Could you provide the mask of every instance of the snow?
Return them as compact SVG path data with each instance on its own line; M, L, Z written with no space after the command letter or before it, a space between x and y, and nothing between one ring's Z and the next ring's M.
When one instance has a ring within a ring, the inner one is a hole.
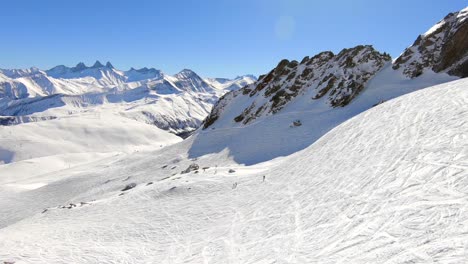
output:
M432 27L425 33L424 32L423 37L429 36L430 35L435 32L441 27L445 25L447 23L451 23L451 21L455 20L457 21L457 25L459 25L464 22L464 21L468 16L468 7L465 7L465 8L455 13L454 12L455 16L450 16L443 19L436 24Z
M191 159L189 151L207 146L198 144L196 136L159 150L106 157L99 161L54 172L34 179L19 179L0 186L0 260L19 263L322 263L463 263L468 257L468 191L467 187L468 163L468 79L462 79L405 95L374 107L334 128L313 144L290 156L250 166L238 164L228 148ZM196 173L179 174L193 162L207 168ZM224 133L226 139L239 128L230 128L220 132L216 129L203 132L215 135ZM294 130L305 128L298 136L313 128L315 123L304 122ZM244 137L234 137L237 145L248 144ZM132 182L137 186L125 192L119 191ZM273 144L277 144L278 138L265 136ZM307 137L296 137L296 141L308 141Z
M35 211L37 208L29 206L42 199L29 195L28 191L42 190L61 181L66 181L69 177L73 177L73 173L69 175L69 170L87 166L101 160L118 157L127 153L137 153L161 148L181 141L180 138L155 126L132 120L118 115L106 113L91 113L85 114L82 113L45 121L27 123L11 126L0 126L0 188L6 196L0 197L3 201L0 210L0 226ZM49 202L56 201L53 196L44 199ZM24 201L25 205L18 206L14 201ZM8 197L9 192L15 197Z
M255 76L251 75L246 75L242 76L239 76L233 79L221 78L205 78L204 80L208 83L214 87L219 90L233 91L242 88L247 85L254 83L257 79Z
M131 152L144 149L152 149L181 141L179 137L162 130L154 126L149 125L116 115L106 114L79 114L46 121L27 123L19 125L0 127L0 163L9 163L62 154L83 153ZM55 158L52 162L58 162ZM50 167L44 164L44 168Z
M438 30L443 26L447 23L446 22L445 20L442 20L440 21L429 29L429 30L422 35L424 37L428 36L432 34Z
M468 18L468 6L466 7L460 11L459 11L457 15L457 19L459 19L460 23L464 21L464 20Z

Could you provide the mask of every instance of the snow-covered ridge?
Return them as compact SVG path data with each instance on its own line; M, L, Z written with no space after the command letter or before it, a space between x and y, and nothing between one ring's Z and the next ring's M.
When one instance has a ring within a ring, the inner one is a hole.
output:
M247 95L252 98L252 102L240 115L235 118L236 122L248 123L263 115L274 114L278 112L296 97L311 93L314 100L326 97L331 107L345 106L363 89L369 79L375 75L391 58L386 54L381 54L369 46L358 46L350 49L345 49L336 55L330 52L323 52L311 58L305 57L301 62L284 60L280 62L276 68L253 84L249 85L238 91L234 92L234 96Z
M245 75L241 76L237 76L237 77L233 79L223 78L206 78L205 81L216 88L221 90L225 90L232 91L237 90L255 82L257 79L255 76L251 75Z
M426 32L418 37L412 46L406 49L395 61L393 68L402 70L405 75L412 78L419 76L426 70L431 70L437 72L446 72L452 75L463 77L468 77L468 7L460 11L449 14Z

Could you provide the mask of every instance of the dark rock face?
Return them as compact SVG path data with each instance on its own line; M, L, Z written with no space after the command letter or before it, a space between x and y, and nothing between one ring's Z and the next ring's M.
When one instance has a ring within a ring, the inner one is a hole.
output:
M216 121L225 107L235 98L241 96L249 96L254 100L235 117L233 121L248 124L260 116L277 113L296 97L307 94L312 94L311 100L316 100L324 98L331 107L343 107L352 101L362 90L370 79L391 59L387 53L380 53L371 46L360 45L353 48L343 50L336 55L329 51L323 52L311 57L306 57L299 62L294 60L293 61L283 60L272 70L268 74L261 76L257 82L243 88L238 91L229 93L220 100L204 123L204 128L208 127Z
M219 100L214 106L212 110L208 116L203 122L203 129L205 129L212 125L219 117L219 116L223 110L232 99L233 97L237 96L242 89L235 91L229 92L222 96Z
M451 13L424 34L419 36L411 47L407 48L401 56L397 58L393 66L394 69L402 69L403 73L410 78L414 78L422 74L425 69L430 69L437 73L441 72L445 72L451 75L461 77L468 77L468 8L459 12Z

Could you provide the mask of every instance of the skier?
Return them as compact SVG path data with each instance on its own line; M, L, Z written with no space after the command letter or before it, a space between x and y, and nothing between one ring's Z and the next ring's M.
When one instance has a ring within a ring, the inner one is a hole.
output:
M266 176L264 174L263 177L263 183L265 180Z

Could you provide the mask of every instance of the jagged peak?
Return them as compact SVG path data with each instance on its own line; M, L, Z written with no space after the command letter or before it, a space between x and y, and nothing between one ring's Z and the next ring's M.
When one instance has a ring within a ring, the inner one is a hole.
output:
M86 69L87 69L87 67L83 62L79 62L76 66L71 69L74 71L80 71Z
M200 78L195 72L189 69L184 69L182 70L178 73L175 75L175 77L180 78L194 78L192 77Z
M414 43L401 54L395 61L392 68L396 70L401 69L402 73L410 78L415 78L423 74L425 70L431 70L435 72L445 72L451 75L462 77L468 77L468 43L465 38L468 34L468 7L458 12L450 13L424 33L418 36Z
M195 74L195 72L189 69L185 69L181 70L178 74Z
M362 51L362 50L375 51L375 50L372 45L357 45L357 46L350 48L345 48L339 52L340 53L336 56L340 56L340 54L350 53Z
M106 64L106 66L107 68L114 69L114 67L109 60Z
M93 68L101 68L105 66L98 60L96 60L96 61L92 67Z
M138 69L134 69L136 68L132 67L128 70L131 71L137 72L140 73L154 73L161 72L161 71L154 68L151 68L145 67Z
M252 98L250 104L232 120L247 124L259 117L266 115L275 114L282 110L289 103L305 94L310 94L312 100L320 100L323 96L331 107L343 107L349 104L365 87L368 81L380 71L391 59L387 53L380 53L370 45L359 45L354 47L342 50L336 55L329 51L322 52L312 57L304 57L301 61L282 59L277 66L267 74L259 76L258 81L235 92L231 93L216 105L205 123L204 128L216 121L222 108L231 98L239 96L248 96Z

